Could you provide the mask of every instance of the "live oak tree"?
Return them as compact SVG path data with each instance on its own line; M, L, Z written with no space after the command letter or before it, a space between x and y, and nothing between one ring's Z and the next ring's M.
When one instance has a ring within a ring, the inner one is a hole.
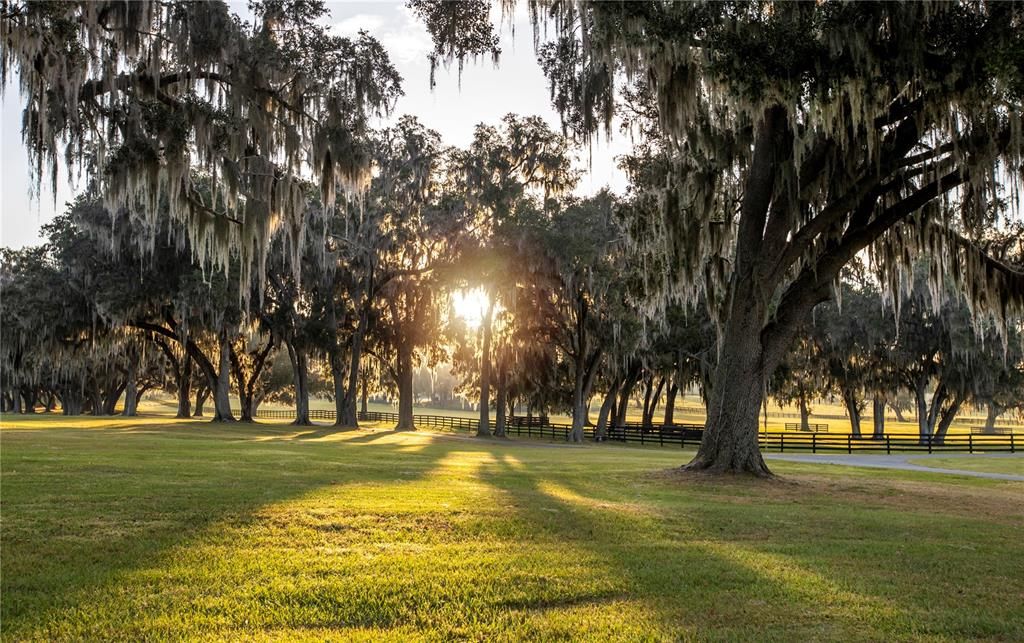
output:
M612 312L623 293L615 286L620 282L622 263L613 246L620 234L612 211L616 205L613 195L602 193L589 199L569 201L551 217L541 239L550 262L555 284L547 303L552 309L548 323L548 338L565 356L571 375L571 402L572 428L568 439L574 442L583 441L583 431L592 390L614 331Z
M951 282L967 293L976 315L992 314L1000 325L1024 303L1024 275L986 254L976 239L1005 216L998 208L1004 186L1014 195L1021 185L1021 103L1024 92L1024 8L1015 3L812 3L532 2L538 37L553 36L541 53L555 103L569 128L583 137L611 124L621 87L636 79L648 84L657 112L657 131L668 154L664 182L647 187L658 195L661 208L637 226L636 244L653 256L662 256L670 270L650 272L651 312L658 315L665 302L705 296L721 329L720 350L703 441L688 469L769 474L757 447L757 421L765 377L773 371L814 306L828 299L842 267L866 250L887 287L921 255L934 256L933 293L943 295L938 283ZM436 24L463 22L471 31L482 31L487 15L435 6L430 15L438 51L457 57L480 52L454 36L461 31Z
M266 0L249 3L254 22L244 22L230 12L224 2L144 1L35 2L4 0L0 4L0 84L16 78L25 106L22 134L38 183L46 174L55 184L62 159L71 174L86 173L111 210L125 209L148 221L167 215L179 223L199 260L226 272L233 257L237 257L242 287L261 274L271 236L279 233L291 239L291 259L297 264L307 182L319 187L321 202L333 207L338 186L355 192L368 180L369 158L364 143L367 117L387 110L399 93L400 78L377 41L364 34L355 39L332 36L321 20L328 10L317 0ZM152 247L154 238L139 238L140 247Z
M452 174L463 188L471 226L483 257L478 263L483 269L477 273L479 285L487 292L489 306L481 325L482 340L480 378L480 414L478 435L488 435L490 431L491 334L494 309L503 295L502 286L509 285L500 253L504 240L499 230L522 212L531 213L534 209L529 201L534 200L543 207L547 199L565 193L575 185L579 175L572 169L568 143L564 137L556 133L539 117L525 117L509 114L503 118L500 128L482 124L476 127L473 140L468 149L456 151L452 164ZM486 254L493 251L498 254L487 261Z
M397 386L399 401L398 430L416 429L413 422L413 375L422 351L435 346L439 324L438 282L436 272L452 251L453 236L460 232L461 218L450 216L441 197L442 178L448 153L437 132L423 126L414 116L403 116L394 126L375 133L373 138L374 178L363 203L364 215L375 220L380 235L375 241L376 276L368 295L375 319L376 357Z

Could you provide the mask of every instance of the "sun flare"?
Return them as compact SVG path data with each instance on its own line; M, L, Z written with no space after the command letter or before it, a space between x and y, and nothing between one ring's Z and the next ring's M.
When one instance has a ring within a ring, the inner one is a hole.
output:
M488 305L489 299L485 291L481 288L458 290L453 294L452 303L454 314L464 322L469 328L476 329L480 327Z

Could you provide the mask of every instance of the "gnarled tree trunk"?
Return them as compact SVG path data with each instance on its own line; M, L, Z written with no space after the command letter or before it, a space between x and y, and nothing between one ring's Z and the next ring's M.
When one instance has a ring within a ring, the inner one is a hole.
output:
M770 475L759 450L758 441L758 418L762 400L765 374L762 350L759 339L761 327L761 315L755 310L745 315L735 314L728 322L718 366L708 401L708 412L706 426L698 453L686 467L690 470L717 472L743 472L761 476Z

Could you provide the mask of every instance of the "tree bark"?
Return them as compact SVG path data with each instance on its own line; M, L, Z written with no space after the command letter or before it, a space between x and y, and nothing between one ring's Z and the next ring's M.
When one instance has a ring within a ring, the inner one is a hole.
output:
M335 410L335 420L334 425L341 427L345 426L344 422L346 410L349 402L347 398L346 379L346 372L343 363L341 352L336 349L330 355L330 365L332 378Z
M757 440L758 419L763 393L764 369L760 345L756 339L760 330L760 323L749 319L741 320L734 318L729 324L734 330L727 333L708 404L708 417L702 441L697 454L685 468L692 470L719 472L742 472L762 476L771 475L761 456ZM730 346L730 337L737 342ZM742 339L743 334L754 339Z
M773 372L785 355L799 326L808 318L815 305L828 299L833 281L851 253L862 247L855 245L861 237L842 240L845 245L823 254L814 265L804 269L778 294L794 253L800 254L799 245L789 240L791 214L787 209L785 198L776 196L778 168L791 161L792 137L785 108L775 105L765 110L763 122L759 124L752 157L746 172L739 217L720 354L708 400L708 419L698 454L685 468L692 471L748 473L760 476L771 476L758 448L758 418L764 393L766 375Z
M875 394L873 401L873 433L872 437L875 439L881 439L885 437L885 422L886 400L883 395Z
M124 409L122 411L122 416L131 417L137 416L138 397L137 378L137 367L134 359L130 359L128 364L126 376Z
M842 393L842 398L848 414L851 426L851 435L859 440L862 436L861 431L861 413L860 402L855 391L851 389L845 389Z
M617 387L617 381L609 385L609 389L605 396L599 412L598 420L595 430L595 441L604 441L607 437L608 418L613 414L613 409L615 402Z
M914 390L918 425L919 427L919 442L922 444L928 444L930 440L934 424L932 420L926 396L927 378L921 378L916 384ZM935 394L938 395L938 389Z
M192 417L204 417L204 406L210 394L210 390L208 386L202 385L196 392L195 406Z
M81 385L77 386L72 385L60 390L62 413L67 416L73 416L82 414L84 402L84 395Z
M413 385L412 346L402 341L397 348L397 367L396 371L399 394L399 418L394 430L403 431L411 431L416 430L414 419L413 407L414 397Z
M986 434L991 435L996 433L995 423L997 419L1004 411L1004 409L991 400L988 400L986 404L987 410L985 424L983 428L983 433Z
M299 426L307 426L312 425L309 416L308 364L308 359L304 351L290 342L286 344L293 370L295 405L296 417L292 424Z
M356 329L353 334L349 359L348 385L343 399L342 412L336 423L345 428L358 428L357 402L359 398L360 362L368 319L368 313L363 305L360 310L360 314ZM365 381L362 390L362 412L367 412L366 403L367 395Z
M620 427L625 424L628 408L629 400L641 373L641 367L639 363L635 363L630 367L620 389L616 405L614 426Z
M192 370L192 356L186 353L181 361L181 365L178 373L177 392L177 418L189 418L191 413L191 392Z
M669 388L666 397L666 403L663 424L665 427L674 425L674 413L676 400L679 389L679 387L674 377L672 383Z
M644 414L643 421L643 425L645 429L649 429L653 428L654 416L660 403L661 396L665 384L666 378L662 377L652 391L649 388L649 400L646 405L647 407ZM651 385L654 381L652 375Z
M234 422L235 418L230 407L230 378L231 366L230 362L231 352L231 347L226 331L221 331L219 339L219 361L216 381L212 383L215 412L212 422Z
M941 411L935 433L935 442L939 444L943 443L949 428L957 415L964 401L962 397L958 394L953 396L953 400L948 407Z
M476 434L479 437L487 437L491 436L489 407L490 401L490 385L491 371L490 354L492 331L492 323L494 307L493 295L490 295L488 305L481 325L483 334L480 364L480 404L478 426Z
M799 389L798 402L800 417L800 427L801 431L808 432L810 431L809 424L809 418L810 412L808 406L805 392L801 383Z
M90 393L90 409L91 415L96 416L103 415L104 411L103 397L101 388L99 382L94 377Z

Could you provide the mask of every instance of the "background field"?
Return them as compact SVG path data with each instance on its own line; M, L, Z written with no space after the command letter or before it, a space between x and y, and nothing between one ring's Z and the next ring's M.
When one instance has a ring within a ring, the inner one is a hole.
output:
M4 640L213 638L236 639L617 638L791 640L1022 640L1020 607L1024 592L1024 483L773 462L782 482L695 479L670 473L690 452L600 445L569 446L369 430L345 432L276 424L222 425L157 417L129 418L3 418L2 443L2 619Z

